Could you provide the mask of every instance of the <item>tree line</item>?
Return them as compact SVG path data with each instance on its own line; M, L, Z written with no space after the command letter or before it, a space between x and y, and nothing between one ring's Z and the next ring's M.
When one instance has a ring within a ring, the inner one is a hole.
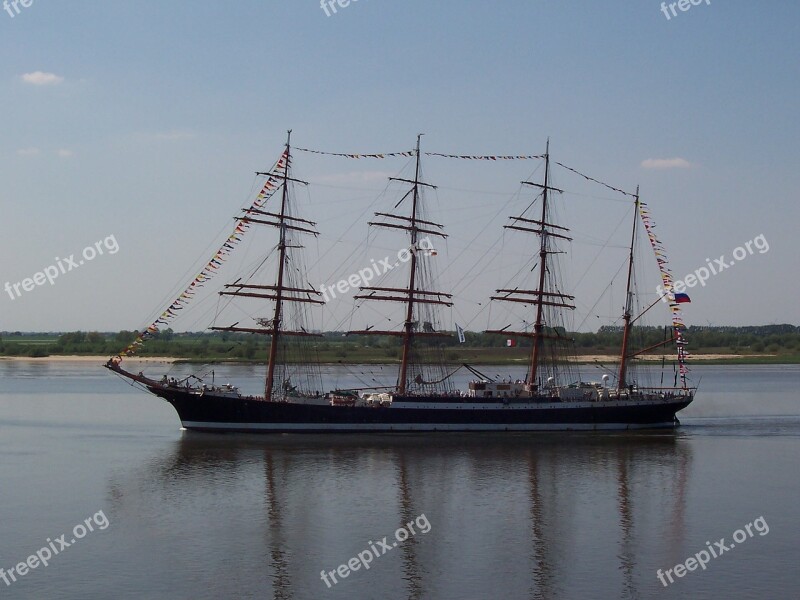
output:
M762 354L800 355L800 327L787 324L757 326L691 326L685 331L691 353ZM166 356L178 358L237 359L260 359L266 356L268 338L247 334L224 332L180 333L167 329L153 336L137 353L142 356ZM0 335L0 355L10 356L87 355L114 356L135 339L137 332L124 330L115 333L78 331L56 334L5 332ZM384 336L348 336L343 332L326 332L314 342L316 349L328 359L356 358L364 349L393 360L399 356L400 338ZM622 335L621 327L605 326L594 332L568 332L558 329L548 329L547 333L573 341L577 354L613 354L619 351ZM464 344L460 344L456 336L429 341L427 337L419 341L424 344L444 346L450 358L457 356L458 349L496 349L498 356L504 347L512 351L530 347L530 338L515 339L513 348L509 348L509 336L466 331ZM632 348L649 348L671 338L671 331L657 327L634 327ZM672 351L671 344L665 344L666 351Z

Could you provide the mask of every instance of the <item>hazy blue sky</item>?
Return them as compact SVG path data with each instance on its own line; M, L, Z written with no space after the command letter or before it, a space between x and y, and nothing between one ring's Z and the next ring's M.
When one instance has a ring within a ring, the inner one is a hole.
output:
M119 248L14 299L0 290L0 330L138 329L170 302L169 295L251 197L255 171L269 167L280 152L289 127L297 145L337 151L369 152L410 149L421 131L426 150L459 153L531 154L541 152L549 135L554 158L629 190L640 184L679 277L763 234L770 251L752 255L692 291L687 324L800 323L797 238L800 171L798 112L800 4L784 1L712 0L667 19L656 0L624 2L358 0L328 17L316 0L212 2L33 1L32 6L0 11L0 218L4 256L0 284L18 282L97 241L113 236ZM455 316L478 330L487 324L474 318L476 302L490 294L496 281L461 281L474 261L462 259L490 247L506 214L486 225L537 165L465 164L430 158L425 161L425 176L441 186L431 214L448 224L448 261L446 284L469 288ZM407 169L407 160L350 161L297 154L296 175L312 182L302 211L320 222L322 259L315 267L316 284L351 272L338 262L368 235L364 223L353 224L384 189L384 177ZM584 196L584 208L565 208L576 230L576 241L599 225L592 199ZM615 227L626 206L610 203L609 224ZM554 171L557 183L578 186L564 171ZM600 274L592 282L596 292L605 285ZM377 248L363 258L382 258Z

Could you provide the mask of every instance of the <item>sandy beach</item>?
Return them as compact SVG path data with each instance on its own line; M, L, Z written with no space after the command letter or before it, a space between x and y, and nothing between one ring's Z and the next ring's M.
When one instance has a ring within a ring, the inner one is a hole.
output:
M103 363L107 361L109 357L97 356L67 355L54 355L50 356L34 358L17 356L9 357L0 357L0 360L13 361L55 362L95 363ZM144 357L142 358L129 358L125 359L125 363L173 363L178 359L167 357Z
M55 362L62 363L70 362L77 363L104 363L108 357L100 356L62 355L51 355L53 356L35 358L22 356L6 357L0 357L0 360L15 361ZM698 354L691 356L691 362L698 362L714 360L760 358L776 356L772 354ZM171 364L181 359L169 357L135 357L125 359L124 362L128 364L133 363L149 364L154 363ZM579 355L577 362L584 363L613 363L620 358L615 355ZM640 356L639 360L650 361L660 361L663 356ZM669 355L665 358L669 361L678 360L675 355ZM521 363L525 359L520 359Z
M710 360L740 359L745 358L767 357L776 356L773 354L694 354L690 356L690 362L696 362ZM582 355L577 357L579 362L611 362L619 360L619 356L603 355ZM651 355L649 356L642 356L638 357L639 360L650 361L661 361L662 355ZM667 361L677 361L677 355L666 355Z

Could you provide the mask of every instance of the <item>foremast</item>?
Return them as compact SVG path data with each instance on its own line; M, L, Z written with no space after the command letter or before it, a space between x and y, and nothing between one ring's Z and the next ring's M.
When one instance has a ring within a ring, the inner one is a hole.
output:
M411 188L394 207L397 208L406 198L411 197L411 208L409 216L390 213L376 212L374 216L391 219L387 222L372 221L367 224L376 227L407 231L410 242L410 252L408 284L405 288L397 287L359 286L360 294L355 295L353 299L398 302L405 304L403 329L399 331L367 329L347 332L352 335L381 335L402 337L401 360L396 388L399 395L408 393L409 368L413 360L415 338L424 337L449 337L450 333L427 330L420 320L415 320L415 310L421 305L435 305L452 306L452 295L447 293L420 289L419 272L420 263L418 254L419 248L420 234L445 238L444 225L420 218L421 200L421 187L436 189L436 186L422 181L420 169L421 159L420 144L422 134L417 135L414 179L394 178L388 179L410 184Z
M310 287L303 287L286 283L289 257L289 249L303 247L292 242L289 235L294 232L319 235L315 228L316 223L292 215L289 192L290 182L308 186L308 183L290 176L291 160L291 130L288 130L284 156L283 167L269 172L255 173L282 181L280 212L276 213L253 208L244 209L245 215L239 218L242 222L265 225L279 228L279 238L277 246L278 261L275 285L259 285L236 282L225 285L225 291L220 292L220 296L232 296L264 299L274 301L274 310L270 319L257 319L258 324L262 327L250 328L233 326L225 327L211 327L212 330L250 333L271 336L265 381L265 400L270 401L275 399L275 372L279 362L279 345L283 337L322 337L303 328L299 330L291 330L284 327L285 304L300 303L323 305L324 301L318 298L322 293ZM287 389L281 389L280 400L285 394Z
M654 225L648 214L645 203L641 200L638 186L636 188L634 218L628 265L628 276L626 288L626 302L623 315L623 333L617 389L621 391L631 386L628 382L628 370L631 360L639 356L675 342L677 348L679 369L682 385L680 389L686 391L692 389L687 386L686 379L687 368L685 363L687 356L686 347L687 343L682 333L684 326L678 307L679 303L674 299L672 277L666 265L667 261L661 244L653 230ZM673 321L672 336L667 337L665 327L665 340L634 352L630 352L630 347L634 324L663 300L664 296L660 296L633 318L633 303L634 293L633 286L634 250L639 217L641 218L644 229L654 250L666 291L664 295L668 297ZM677 387L659 387L650 389L673 390Z
M623 330L623 334L618 377L618 389L621 390L628 386L626 378L629 355L630 336L632 325L632 308L633 296L632 285L634 262L634 254L637 226L639 211L639 187L637 186L635 197L634 214L629 255L625 302L623 318L624 323Z
M527 218L522 216L512 217L512 224L503 228L535 234L539 236L539 262L538 285L535 290L513 289L499 289L495 292L502 295L492 296L491 300L519 303L536 306L536 319L532 331L486 330L490 333L532 338L532 344L528 374L526 381L527 386L530 391L538 390L537 380L541 359L543 343L546 339L563 340L551 326L552 333L546 332L545 307L562 308L574 310L575 306L568 302L574 300L574 296L547 290L547 277L549 270L548 256L556 252L550 248L550 238L569 240L573 239L560 232L569 232L569 229L549 222L549 193L563 194L563 190L550 186L550 159L548 138L544 157L545 165L543 184L527 181L520 182L524 185L540 189L542 201L541 216L539 220Z

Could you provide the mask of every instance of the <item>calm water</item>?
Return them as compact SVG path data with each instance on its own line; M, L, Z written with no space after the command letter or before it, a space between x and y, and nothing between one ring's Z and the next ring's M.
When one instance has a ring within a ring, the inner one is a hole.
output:
M7 572L63 534L69 544L87 518L94 530L8 586L0 579L0 598L800 598L800 485L796 465L800 449L800 367L695 367L702 391L675 433L244 437L185 433L171 407L92 365L0 361L0 566ZM655 576L723 539L731 549L665 587ZM229 379L257 392L261 369L233 366L215 372L218 384ZM372 379L365 369L332 368L326 375L332 388ZM334 571L360 553L386 552L343 578ZM416 533L393 546L397 529L412 522ZM327 588L320 571L333 571L338 582ZM387 367L373 378L386 382L395 372Z

